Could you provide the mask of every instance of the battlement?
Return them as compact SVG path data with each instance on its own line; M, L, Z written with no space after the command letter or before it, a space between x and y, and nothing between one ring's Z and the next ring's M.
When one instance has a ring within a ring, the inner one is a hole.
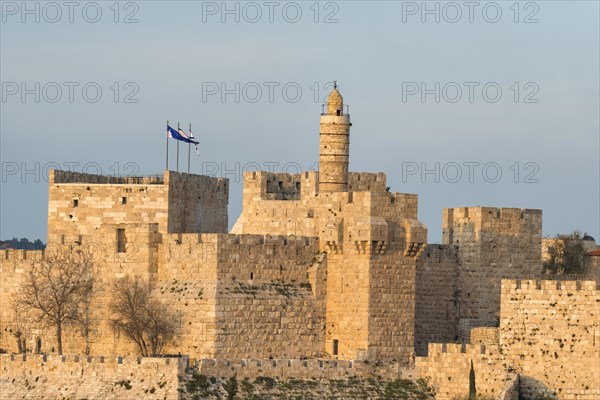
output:
M502 282L502 294L517 293L523 294L529 292L539 292L548 295L551 293L560 294L566 293L566 291L572 292L574 291L578 292L583 291L596 292L600 293L598 290L596 281L569 281L547 280L510 280L504 279Z
M227 193L229 178L217 177L172 171L165 171L164 176L164 182L168 183L170 186L181 185L196 185L202 187L206 185L212 185Z
M344 379L351 376L364 377L380 376L386 379L416 379L418 375L413 368L409 359L399 361L371 363L359 360L309 359L251 359L231 360L201 359L196 361L190 360L191 369L205 375L227 377L236 375L240 379L248 378L250 379L262 376L276 377L280 379L301 378L305 379L310 378Z
M202 175L183 173L172 171L165 171L163 176L158 175L148 176L110 176L59 170L49 170L49 184L81 184L104 185L164 185L165 183L173 185L199 184L200 185L213 184L225 190L227 189L228 179L219 177L213 177Z
M542 216L542 210L538 209L508 208L486 207L477 206L473 207L447 208L443 209L443 229L452 228L454 225L470 223L481 229L491 228L502 222L513 222L518 224L529 223L537 223L541 228Z
M3 399L20 398L26 392L28 398L55 398L60 387L60 398L70 399L99 398L125 399L142 398L151 398L167 400L179 399L179 376L185 375L188 358L182 358L94 357L35 355L0 355L0 369L1 373L0 390ZM152 397L147 393L153 393Z
M162 239L161 250L166 268L160 271L161 279L169 279L177 277L184 279L205 279L212 280L219 279L225 282L236 280L258 284L269 283L276 281L294 283L308 282L308 270L319 250L319 242L317 237L291 237L275 235L195 234L165 234Z
M486 346L482 344L449 343L429 343L428 348L428 358L434 358L443 354L486 354Z
M187 357L158 357L108 356L49 355L1 354L0 359L2 370L6 371L11 365L18 364L28 365L38 367L46 367L49 371L61 365L67 366L82 365L106 367L119 365L128 366L140 365L147 366L152 369L157 370L167 367L170 369L174 366L184 370L188 363Z
M169 171L165 171L163 177L112 177L55 170L51 170L50 175L48 213L48 236L54 238L64 235L93 235L102 225L111 224L158 223L160 232L227 232L228 179Z
M115 184L140 185L160 185L164 184L164 177L158 176L137 177L129 176L123 177L107 176L69 171L57 170L49 170L49 181L50 185L55 184Z
M350 172L348 176L349 181L348 184L348 190L352 192L371 191L386 191L386 174L382 172L377 173L359 172Z
M19 262L33 260L37 260L44 259L47 250L32 250L10 249L6 250L0 250L0 264L4 263L13 262Z
M244 174L244 190L254 198L259 193L262 200L300 200L304 198L315 196L318 192L319 177L319 173L314 171L309 171L295 174L287 173L274 173L263 171L246 171ZM348 192L386 192L386 178L385 173L349 172Z
M274 173L263 171L244 171L244 197L249 196L252 200L259 196L260 200L299 200L306 196L314 196L318 189L318 172L286 173Z

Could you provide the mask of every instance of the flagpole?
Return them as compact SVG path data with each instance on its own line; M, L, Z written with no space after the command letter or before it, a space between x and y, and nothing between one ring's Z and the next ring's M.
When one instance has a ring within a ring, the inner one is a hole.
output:
M177 152L176 167L176 171L179 172L178 165L179 167L179 139L177 142ZM178 123L178 133L179 131L179 121Z
M188 146L188 167L187 172L189 175L190 171L190 154L191 144L189 141ZM191 122L189 125L189 131L191 135Z
M169 123L167 119L167 128L166 145L166 163L165 170L168 171L168 159L169 153L168 149L169 139L168 131Z

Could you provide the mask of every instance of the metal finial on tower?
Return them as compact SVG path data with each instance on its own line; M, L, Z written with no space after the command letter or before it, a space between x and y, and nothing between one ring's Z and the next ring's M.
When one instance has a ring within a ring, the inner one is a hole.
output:
M334 89L337 89L337 81L334 80L333 82L334 84Z

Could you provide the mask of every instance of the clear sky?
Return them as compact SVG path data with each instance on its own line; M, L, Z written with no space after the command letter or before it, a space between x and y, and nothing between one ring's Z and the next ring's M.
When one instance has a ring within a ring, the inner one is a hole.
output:
M165 121L191 128L200 143L200 158L192 153L191 171L230 177L229 225L233 224L241 211L243 170L271 169L277 172L314 169L318 158L320 108L332 80L337 80L352 119L350 165L351 171L385 172L392 191L419 194L419 218L429 227L429 242L440 242L442 208L479 205L544 209L543 232L550 235L580 229L600 240L599 2L595 1L479 2L226 2L174 1L98 2L1 2L0 61L2 87L0 156L2 165L0 239L22 237L47 239L47 169L54 167L79 171L144 175L162 173L165 167ZM181 147L180 170L187 170L187 149ZM170 143L170 168L175 169L175 142Z

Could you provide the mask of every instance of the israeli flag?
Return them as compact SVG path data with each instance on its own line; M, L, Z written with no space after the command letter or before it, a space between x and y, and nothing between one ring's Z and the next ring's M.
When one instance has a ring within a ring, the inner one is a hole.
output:
M188 136L182 129L180 129L179 128L178 133L188 140L190 141L188 142L194 144L196 153L199 157L200 155L198 147L199 142L195 140L195 139L192 133L191 128Z
M184 132L181 130L178 131L169 126L167 126L167 137L169 137L187 143L193 143L187 136L183 136L180 134Z

